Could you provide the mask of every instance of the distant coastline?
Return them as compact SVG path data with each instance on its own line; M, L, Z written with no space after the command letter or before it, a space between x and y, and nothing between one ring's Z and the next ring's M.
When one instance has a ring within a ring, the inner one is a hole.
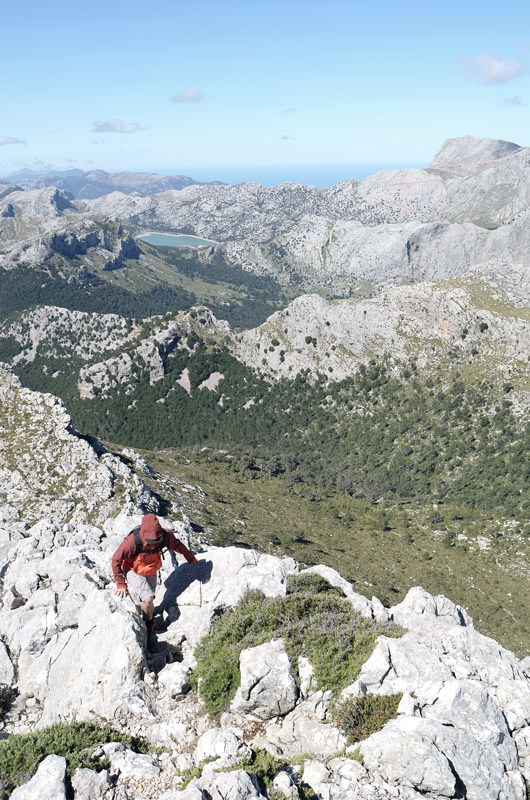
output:
M303 185L309 185L324 189L341 182L352 179L358 182L367 177L383 170L414 169L423 169L428 165L418 162L408 163L361 163L318 165L264 165L195 167L191 166L157 170L161 174L186 174L201 182L218 181L225 184L234 185L241 183L258 183L269 188L286 183L297 183Z

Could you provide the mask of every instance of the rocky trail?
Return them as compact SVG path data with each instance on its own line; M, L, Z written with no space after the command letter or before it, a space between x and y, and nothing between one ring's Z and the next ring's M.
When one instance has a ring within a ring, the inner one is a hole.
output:
M294 561L239 548L210 548L202 543L197 565L177 564L166 557L156 595L157 619L165 625L149 653L145 627L130 599L116 599L110 566L111 553L140 517L118 515L100 527L43 520L30 527L21 523L4 523L0 529L1 555L0 671L5 684L15 687L18 694L3 726L2 737L41 728L53 723L85 720L111 723L145 737L164 752L140 755L121 743L103 745L96 753L107 758L110 766L100 772L80 767L67 790L65 758L50 754L40 765L33 779L13 791L14 800L73 796L77 800L183 800L215 798L258 798L264 796L255 779L244 768L255 750L265 750L278 760L293 761L277 773L268 797L298 797L300 788L320 798L453 798L523 800L530 775L530 681L527 664L476 630L468 614L445 597L433 597L420 588L412 588L404 601L390 609L359 594L332 568L319 566L308 569L341 589L348 602L364 617L397 622L405 632L398 638L381 635L356 680L342 692L344 697L402 694L397 716L357 745L361 761L350 758L354 749L328 716L331 694L316 687L312 667L306 658L295 677L280 638L244 651L240 655L241 685L218 726L207 714L188 681L195 664L194 649L221 611L234 606L247 591L258 589L267 597L285 595L287 576L300 570ZM172 523L178 537L193 546L187 525ZM196 769L196 775L184 790L181 773Z

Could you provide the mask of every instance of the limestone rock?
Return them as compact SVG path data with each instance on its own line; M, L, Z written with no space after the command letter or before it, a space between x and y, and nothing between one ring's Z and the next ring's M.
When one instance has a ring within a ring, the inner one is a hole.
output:
M430 169L447 170L453 172L461 172L465 174L473 171L478 167L483 167L517 152L522 149L519 145L505 141L486 138L482 139L470 136L466 136L458 138L446 140L429 165Z
M15 789L11 795L12 800L43 800L43 798L49 798L55 800L66 800L66 789L65 785L66 767L66 759L56 755L49 755L40 764L35 775L25 784Z
M258 787L256 779L242 770L237 770L224 773L214 773L208 770L198 782L201 788L211 800L260 800L264 797Z
M262 645L242 651L240 657L241 683L231 704L230 710L235 713L245 713L263 720L285 715L294 708L298 697L298 689L290 670L289 659L285 651L283 640L274 640Z
M194 752L193 756L196 766L208 759L215 759L213 766L214 770L225 766L232 766L250 758L252 754L250 747L243 742L235 733L230 730L221 730L213 727L200 737Z
M10 686L13 682L15 675L14 668L7 649L4 643L0 639L0 683Z
M136 779L134 780L152 779L158 777L160 773L160 768L155 762L155 758L150 755L136 753L121 743L109 743L100 748L110 762L110 775L119 775L121 780Z
M290 800L298 800L299 794L296 785L287 771L283 770L274 777L272 784L273 789L284 797Z
M255 746L264 748L276 756L284 755L288 758L306 753L318 753L324 755L330 755L338 752L346 746L346 739L341 732L326 721L327 706L331 697L331 693L324 694L319 691L314 693L306 700L299 702L294 710L279 720L274 720L267 725L263 734L255 740Z
M520 791L521 784L511 770L506 771L505 765L497 752L489 748L484 749L472 734L459 729L453 731L439 722L413 717L400 717L389 722L382 731L375 733L360 745L366 767L370 770L377 770L390 784L409 786L422 793L429 793L437 797L453 797L462 786L466 787L468 797L474 800L491 797L500 797L512 800L522 800L523 796Z
M420 587L413 587L402 602L391 609L391 616L395 622L406 627L417 627L424 621L429 625L434 617L444 621L449 625L473 626L472 620L463 608L454 604L444 596L434 597Z
M77 768L72 778L72 786L74 793L75 800L107 800L109 791L111 787L108 771L104 769L100 772L85 768Z
M159 673L158 679L160 684L164 686L168 694L172 698L180 697L188 692L190 688L189 677L189 670L177 663L169 664Z
M292 558L280 558L236 547L220 548L211 547L207 552L198 554L198 564L191 565L183 564L176 570L169 572L163 583L164 589L161 598L157 593L156 604L167 610L176 608L178 628L186 637L187 642L191 648L209 631L213 619L220 611L235 605L246 592L257 588L269 597L285 595L287 574L297 571L297 565Z
M242 770L215 772L219 765L237 766L259 747L282 759L310 753L302 774L282 772L274 780L275 791L293 798L299 778L325 800L438 800L466 795L471 800L525 800L524 779L530 780L530 681L527 664L475 629L465 610L441 596L434 597L417 587L397 606L382 611L375 599L358 605L368 617L390 615L408 629L399 639L381 635L355 682L344 690L343 696L403 693L397 716L358 745L365 763L341 756L347 745L344 734L330 723L328 712L332 694L314 688L311 661L300 658L301 699L290 671L281 639L242 652L241 688L231 711L222 718L223 729L213 728L193 692L179 693L194 661L193 646L208 631L215 615L235 604L247 589L257 589L272 597L285 594L287 575L298 570L296 562L237 548L212 548L199 554L199 565L164 561L163 583L157 587L156 606L173 611L163 643L183 661L161 665L158 675L148 667L145 627L130 599L117 599L110 571L110 554L140 518L123 514L106 521L105 530L85 522L43 518L30 527L20 522L0 526L0 539L9 545L2 568L0 631L0 669L20 692L4 728L6 733L42 727L52 722L85 719L122 725L169 749L165 755L139 755L120 743L101 746L94 755L110 759L109 775L80 769L72 779L76 800L194 800L262 797L254 781ZM42 787L49 779L57 787L58 797L65 797L64 760L52 755L40 767L33 781L18 789L18 799L56 796ZM174 770L191 769L211 757L216 759L181 792ZM314 571L341 587L351 602L356 593L338 574L321 567ZM177 525L179 538L188 541L192 530L187 522Z

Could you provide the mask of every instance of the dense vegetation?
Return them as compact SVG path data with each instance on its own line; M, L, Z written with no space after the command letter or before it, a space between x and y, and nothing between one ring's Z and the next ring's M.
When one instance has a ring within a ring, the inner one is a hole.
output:
M276 638L282 638L294 673L297 674L298 656L307 656L313 668L317 686L325 690L338 691L356 678L363 664L372 652L377 637L382 633L392 636L402 635L400 629L392 624L384 624L363 618L343 596L342 591L334 588L319 575L289 576L286 597L267 598L260 592L249 592L238 603L215 621L211 632L196 648L197 667L194 672L194 680L207 710L216 720L227 709L240 683L239 656L243 649L257 646Z
M397 710L403 694L383 695L374 695L368 694L361 697L344 699L332 706L331 715L333 722L346 734L349 745L359 742L367 738L372 734L382 729L387 722L397 716Z
M265 470L286 480L292 491L306 493L344 492L371 502L417 499L449 502L485 509L501 508L505 513L530 519L530 466L525 454L530 446L530 425L513 415L508 383L499 399L488 379L465 381L456 370L433 375L425 382L415 375L415 361L399 366L387 360L373 361L349 379L330 384L322 375L313 380L306 372L270 385L221 348L208 349L200 342L191 355L187 350L176 350L166 362L166 375L152 386L140 372L132 392L115 391L107 398L79 401L74 388L56 391L66 399L78 428L112 441L142 448L179 447L210 443L230 450L226 468L254 473ZM41 376L35 363L19 370L27 385L54 391L53 379ZM215 391L197 388L214 370L224 374ZM185 367L190 371L191 395L176 383Z
M51 754L65 757L67 762L67 776L70 778L78 767L87 767L98 771L108 766L108 762L93 758L91 754L99 745L111 742L122 742L137 752L149 752L149 743L145 740L122 733L108 725L100 726L85 721L75 723L56 723L48 727L24 734L12 734L4 741L0 742L0 799L8 798L16 787L26 782L33 776L42 760Z
M49 272L19 266L15 273L0 269L0 318L4 318L13 311L21 311L33 305L54 305L73 310L102 313L115 313L127 317L146 317L171 310L188 309L196 302L196 297L180 287L157 286L146 292L132 292L117 286L113 286L101 278L93 277L86 281L75 281L70 283L53 270Z
M0 270L0 320L6 318L10 313L24 310L34 305L54 305L73 310L97 313L115 313L124 317L145 318L170 311L185 310L205 300L217 318L227 320L233 327L243 329L259 325L274 311L286 305L287 301L280 286L273 278L255 275L236 266L229 265L221 254L216 254L205 264L197 254L180 248L147 247L171 269L166 278L155 277L152 270L148 273L151 277L138 283L128 275L135 270L126 266L112 273L91 274L85 279L68 281L61 263L52 260L40 269L20 265L15 271ZM79 269L83 262L74 258L68 260L67 272ZM179 284L179 277L184 279L185 285ZM204 295L210 288L212 296ZM223 292L215 292L221 287Z

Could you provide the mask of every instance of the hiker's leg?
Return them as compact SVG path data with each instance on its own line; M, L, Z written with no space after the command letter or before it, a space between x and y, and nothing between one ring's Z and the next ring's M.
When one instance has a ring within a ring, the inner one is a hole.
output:
M154 614L154 601L157 577L153 576L146 577L137 574L130 570L126 575L129 592L131 598L141 612L143 618L147 621L152 621Z
M144 617L148 622L152 621L154 614L154 595L145 600L141 603L141 607L142 613Z

